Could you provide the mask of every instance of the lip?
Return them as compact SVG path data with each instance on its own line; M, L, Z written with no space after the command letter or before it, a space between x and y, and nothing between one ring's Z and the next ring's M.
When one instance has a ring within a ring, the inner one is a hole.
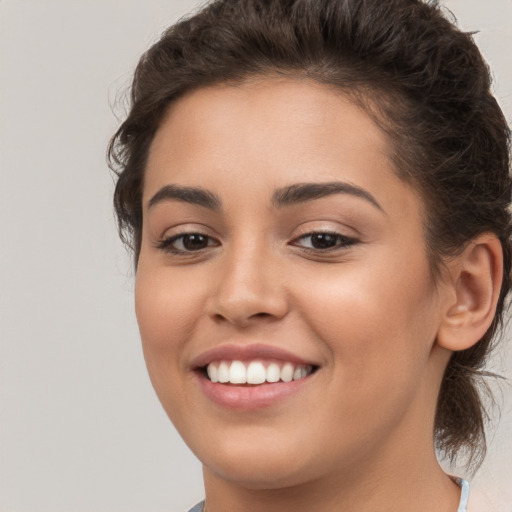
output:
M266 408L283 402L286 398L296 394L306 387L316 374L312 374L304 378L289 382L267 383L253 386L212 383L202 372L196 371L195 375L205 395L213 402L223 408L240 411L251 411Z
M299 392L315 378L316 371L304 378L288 382L266 383L258 385L240 385L213 383L205 376L204 367L213 361L226 360L234 360L245 361L255 359L267 359L278 360L298 365L310 365L318 369L318 365L313 361L305 359L287 350L272 345L258 344L244 345L227 344L205 351L191 361L191 369L194 373L197 381L206 397L216 404L227 409L241 411L248 411L266 408L280 403Z
M307 360L291 352L276 346L261 344L242 345L230 344L225 344L206 351L193 358L190 365L192 369L196 369L204 367L213 361L226 360L233 360L246 361L254 359L267 359L280 360L286 362L290 362L297 365L304 365L319 366L319 364L313 361Z

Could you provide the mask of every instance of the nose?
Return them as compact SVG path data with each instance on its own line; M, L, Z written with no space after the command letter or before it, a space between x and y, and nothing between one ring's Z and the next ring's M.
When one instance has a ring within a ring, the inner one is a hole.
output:
M233 251L219 262L218 273L215 280L216 285L209 301L209 314L218 321L224 321L238 327L247 327L255 323L273 321L283 318L287 313L289 308L284 276L283 266L276 257L272 255L270 250L259 250L253 247L242 250Z

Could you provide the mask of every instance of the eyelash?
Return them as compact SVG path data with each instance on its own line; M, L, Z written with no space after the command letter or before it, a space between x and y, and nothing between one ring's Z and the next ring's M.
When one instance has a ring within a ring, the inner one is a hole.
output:
M359 242L355 239L341 234L334 231L319 231L315 231L304 234L297 238L293 241L302 240L316 236L329 236L334 238L336 242L336 246L322 249L311 247L304 247L302 248L308 252L317 254L320 253L322 254L332 252L338 250L345 250ZM293 245L298 245L294 243Z
M184 256L201 254L209 247L214 247L220 245L215 239L199 232L185 232L162 240L157 243L157 248L171 254ZM322 254L329 253L338 250L345 250L358 243L358 240L341 234L334 231L320 231L306 233L294 239L290 245L300 246L297 241L306 239L315 236L327 237L329 236L334 238L336 242L335 246L326 248L302 247L307 253ZM185 237L193 237L195 236L204 238L208 241L206 246L196 250L178 249L173 245L180 239L183 245ZM209 243L214 240L214 243Z
M180 234L169 237L158 242L157 248L169 253L178 255L182 255L197 254L201 253L208 247L215 246L219 243L211 244L209 242L215 239L209 236L199 232L186 232ZM188 250L178 249L173 246L174 243L179 240L184 241L185 237L192 237L197 236L202 237L208 240L208 243L206 247L196 250Z

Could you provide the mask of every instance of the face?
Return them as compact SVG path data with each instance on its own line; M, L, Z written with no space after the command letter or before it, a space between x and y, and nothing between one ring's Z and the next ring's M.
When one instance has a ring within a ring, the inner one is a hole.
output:
M441 307L429 273L419 194L395 176L387 138L371 119L339 92L313 82L265 79L236 86L218 86L193 92L172 105L153 142L146 170L143 200L143 236L136 282L136 311L149 374L160 401L183 438L203 463L207 474L257 488L293 485L362 467L377 455L382 459L425 438L431 443L434 408L443 368L435 343Z

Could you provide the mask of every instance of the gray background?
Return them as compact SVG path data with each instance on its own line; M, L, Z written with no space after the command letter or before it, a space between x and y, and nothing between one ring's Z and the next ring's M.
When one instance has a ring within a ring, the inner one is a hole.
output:
M0 512L185 511L203 495L199 463L190 455L159 406L146 374L133 309L133 276L128 257L117 238L111 205L113 182L104 161L106 143L118 124L110 108L121 90L125 90L139 55L155 40L163 28L198 3L190 0L0 0L0 437ZM495 92L511 121L512 117L512 68L508 59L512 45L512 0L445 0L466 30L481 30L476 39L496 74ZM488 488L498 501L512 503L512 431L512 388L503 384L502 422L491 440L489 456L475 481L475 487ZM512 378L511 341L506 349L493 360L492 366Z

